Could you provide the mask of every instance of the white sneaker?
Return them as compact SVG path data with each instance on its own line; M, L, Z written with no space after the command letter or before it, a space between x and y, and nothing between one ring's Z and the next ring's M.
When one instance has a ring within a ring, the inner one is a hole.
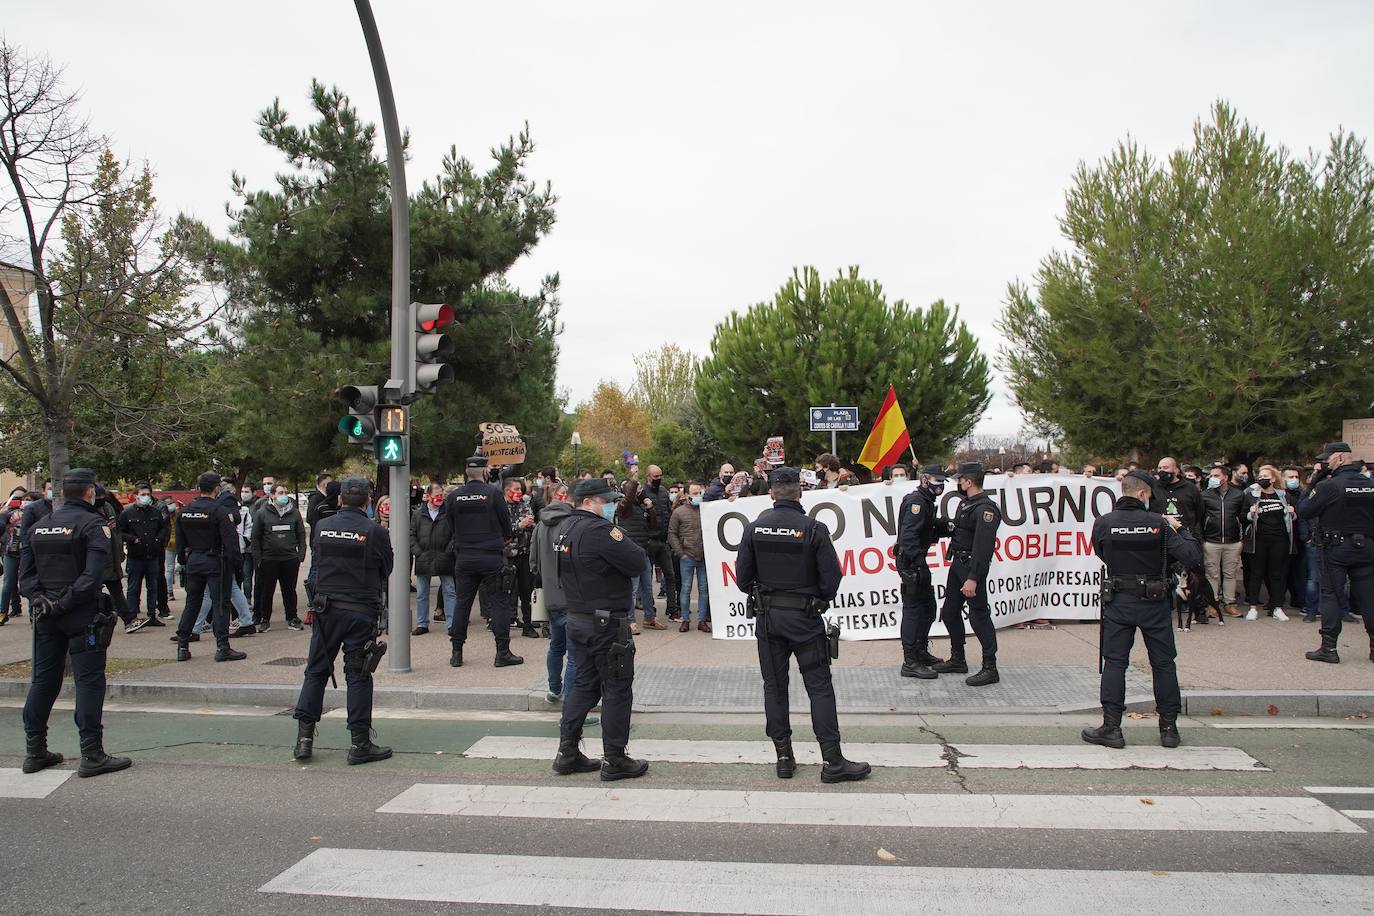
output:
M1259 616L1258 607L1252 606L1245 615L1244 620L1251 621L1257 620Z
M1282 608L1275 608L1271 614L1272 618L1280 622L1286 622L1290 619L1283 610Z

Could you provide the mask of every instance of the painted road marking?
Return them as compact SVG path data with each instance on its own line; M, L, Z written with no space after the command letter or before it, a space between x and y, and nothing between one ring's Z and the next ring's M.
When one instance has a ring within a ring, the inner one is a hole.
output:
M23 774L20 768L0 768L0 798L42 799L47 797L73 775L74 771L69 769L47 769L34 774Z
M1340 811L1345 816L1354 819L1374 819L1374 810L1352 809Z
M1312 787L1303 787L1304 791L1314 794L1321 795L1374 795L1374 787L1324 787L1320 786Z
M654 789L563 786L523 786L420 783L411 787L378 809L378 813L678 823L721 823L946 828L1017 828L1048 829L1338 833L1364 833L1363 828L1315 798L1247 796L1146 796L942 794Z
M1102 770L1137 768L1183 770L1268 771L1253 758L1239 748L1186 746L1175 749L1144 745L1117 750L1079 743L1075 745L955 745L960 769L1081 769ZM635 740L631 749L634 756L654 761L678 763L773 765L776 758L771 744L758 741ZM873 743L844 745L847 757L883 767L941 768L947 766L940 744ZM488 736L477 741L464 753L467 757L497 759L553 760L559 743L557 738ZM820 764L819 748L810 744L793 746L799 764Z
M1374 877L1353 875L1260 874L826 865L516 856L361 849L321 848L259 888L259 892L390 900L630 911L832 916L846 911L871 916L909 916L916 900L936 901L941 912L1026 912L1029 901L1034 912L1079 913L1107 887L1116 901L1147 901L1153 914L1214 912L1285 913L1364 906L1374 894Z

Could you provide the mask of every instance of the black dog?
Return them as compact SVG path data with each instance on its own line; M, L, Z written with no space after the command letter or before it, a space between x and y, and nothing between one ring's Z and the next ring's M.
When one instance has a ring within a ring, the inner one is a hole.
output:
M1180 631L1189 632L1194 622L1205 625L1209 623L1207 613L1209 608L1217 609L1217 624L1224 626L1224 616L1221 612L1210 584L1204 575L1197 569L1187 569L1176 565L1173 570L1171 598Z

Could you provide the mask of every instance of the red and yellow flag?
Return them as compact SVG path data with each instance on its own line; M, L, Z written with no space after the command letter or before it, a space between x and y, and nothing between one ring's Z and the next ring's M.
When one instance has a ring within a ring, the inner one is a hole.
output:
M893 387L890 387L871 432L860 454L859 462L870 468L874 474L880 474L887 467L899 462L902 456L910 448L910 436Z

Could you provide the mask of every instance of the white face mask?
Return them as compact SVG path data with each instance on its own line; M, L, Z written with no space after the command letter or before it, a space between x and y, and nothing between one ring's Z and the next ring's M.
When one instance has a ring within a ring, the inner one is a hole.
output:
M906 482L908 478L904 475L892 475L891 479L893 483L897 483Z

